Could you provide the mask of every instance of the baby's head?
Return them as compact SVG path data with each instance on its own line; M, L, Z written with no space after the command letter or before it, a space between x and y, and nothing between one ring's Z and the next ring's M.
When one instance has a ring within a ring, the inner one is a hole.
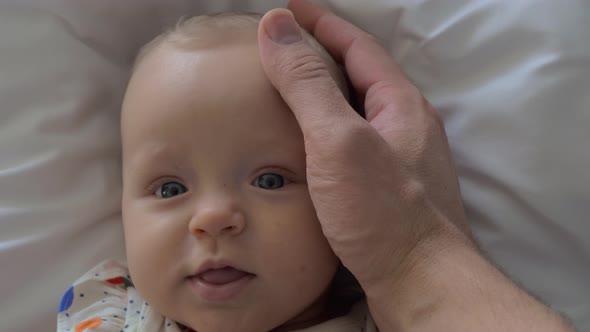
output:
M135 285L151 306L164 315L198 331L267 331L280 326L307 326L325 315L328 292L340 263L324 237L307 189L305 155L302 133L293 115L266 77L259 61L257 43L258 15L223 14L196 18L182 22L150 43L140 52L124 99L122 119L123 161L123 215L129 268ZM335 79L344 91L346 85L342 74L329 55L307 34L307 39L325 59Z

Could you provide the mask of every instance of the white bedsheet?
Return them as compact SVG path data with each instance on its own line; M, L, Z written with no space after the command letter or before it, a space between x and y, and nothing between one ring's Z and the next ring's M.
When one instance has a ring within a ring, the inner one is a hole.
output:
M443 115L458 168L468 217L484 249L505 271L553 307L568 314L581 330L590 330L590 189L590 39L589 2L571 0L467 1L463 0L375 1L333 0L325 3L345 17L377 35ZM122 258L124 253L119 204L120 192L118 111L131 60L138 47L180 16L229 9L265 10L285 3L281 1L102 0L98 1L49 0L0 0L0 331L54 331L56 310L62 293L75 278L106 257Z

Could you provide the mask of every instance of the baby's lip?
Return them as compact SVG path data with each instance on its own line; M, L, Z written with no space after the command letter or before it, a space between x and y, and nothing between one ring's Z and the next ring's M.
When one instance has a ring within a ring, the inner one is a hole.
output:
M240 268L230 262L224 261L206 261L202 264L201 264L194 274L189 277L201 277L207 273L219 271L235 271L250 275L255 275L250 272Z
M212 285L223 285L231 283L240 280L240 279L252 276L252 274L246 272L241 270L236 269L232 267L225 267L218 269L210 269L197 275L196 274L196 278L205 283Z
M250 285L252 280L256 278L256 275L243 270L228 262L216 261L207 261L198 268L194 274L189 276L187 279L193 290L197 296L206 301L217 303L229 301L237 296L246 288Z

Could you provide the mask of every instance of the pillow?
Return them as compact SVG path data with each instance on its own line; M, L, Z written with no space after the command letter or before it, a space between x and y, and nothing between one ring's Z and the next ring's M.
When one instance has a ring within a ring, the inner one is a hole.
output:
M590 97L590 45L577 37L590 28L583 14L590 9L585 3L571 0L558 3L552 0L490 1L425 0L421 1L388 0L362 3L351 0L336 0L320 2L378 37L443 115L456 162L468 217L484 250L505 272L547 303L570 316L580 330L590 330L590 242L586 241L590 231L585 212L590 202L589 184L590 154L583 143L590 141ZM180 17L214 11L231 10L264 11L275 6L284 6L286 1L221 1L141 0L113 1L4 0L0 5L0 183L0 311L0 331L53 330L60 297L71 282L105 257L125 258L120 215L120 189L119 107L136 49Z

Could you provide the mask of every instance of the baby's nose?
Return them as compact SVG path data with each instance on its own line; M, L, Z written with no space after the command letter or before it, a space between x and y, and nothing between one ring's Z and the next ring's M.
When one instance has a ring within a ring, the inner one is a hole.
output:
M197 236L208 235L212 237L233 236L240 234L246 226L244 214L240 210L226 206L212 206L210 207L204 208L197 212L191 220L189 224L189 231Z

